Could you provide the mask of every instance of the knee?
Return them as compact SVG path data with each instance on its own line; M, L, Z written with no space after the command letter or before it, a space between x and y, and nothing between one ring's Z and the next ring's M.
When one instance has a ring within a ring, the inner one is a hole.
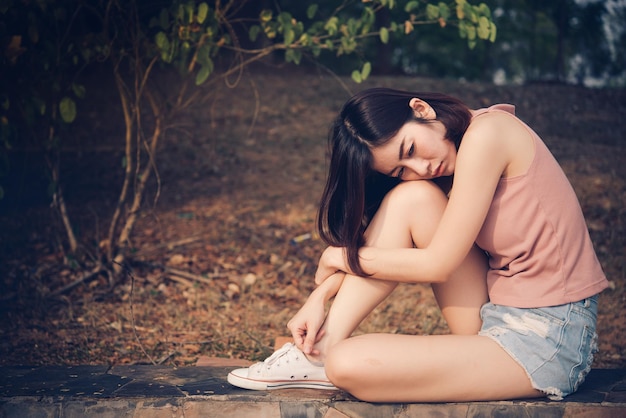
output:
M430 181L408 181L400 183L389 192L385 197L382 203L394 208L400 208L405 207L413 210L421 205L430 204L436 202L447 201L444 193L437 185Z
M344 341L334 346L329 352L325 359L325 371L328 378L334 385L349 392L352 392L353 383L359 380L359 371L354 360L354 351L350 348L351 344L346 344Z
M349 393L353 396L363 401L374 402L381 401L378 398L380 394L381 384L375 369L376 369L379 363L370 356L364 355L368 350L361 344L367 341L367 336L362 336L351 338L335 345L328 354L325 360L325 371L328 378L335 386Z

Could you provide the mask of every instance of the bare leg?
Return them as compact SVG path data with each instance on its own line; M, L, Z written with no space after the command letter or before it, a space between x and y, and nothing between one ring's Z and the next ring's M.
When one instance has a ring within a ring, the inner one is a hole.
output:
M396 287L394 283L346 275L324 325L326 336L319 342L319 349L325 356L326 373L333 384L364 400L377 402L456 401L504 399L541 396L540 392L533 389L525 372L514 360L491 339L476 335L481 325L479 310L486 300L486 260L481 251L475 248L447 282L433 286L436 298L454 336L418 336L374 334L348 338L364 317ZM403 183L387 197L368 230L367 239L368 245L385 246L392 248L414 245L420 247L428 245L446 203L445 196L421 182Z
M448 200L433 183L421 181L402 183L386 197L370 225L366 234L367 245L392 248L417 246L422 247L427 246L435 231ZM437 300L452 332L463 334L477 334L481 324L479 313L480 307L487 301L486 282L486 262L484 256L478 249L474 249L464 262L450 278L448 282L433 286ZM334 300L323 327L324 335L315 348L320 354L317 360L323 360L327 351L337 343L348 338L366 316L395 289L398 283L346 275Z
M333 347L326 358L326 373L333 384L349 392L360 399L373 402L434 402L496 400L543 396L540 392L533 389L525 372L497 343L487 337L472 335L415 336L386 334L370 334L347 339Z

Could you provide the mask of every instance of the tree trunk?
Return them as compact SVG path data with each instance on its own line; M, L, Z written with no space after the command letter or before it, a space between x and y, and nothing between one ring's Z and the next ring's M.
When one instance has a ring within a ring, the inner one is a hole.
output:
M60 166L59 161L60 157L58 147L54 151L54 155L46 154L46 159L52 179L54 190L52 198L52 206L58 210L66 235L68 241L69 251L72 254L76 254L78 247L78 243L72 227L60 182ZM56 107L53 107L52 112L52 121L49 128L48 135L48 143L52 144L54 140L55 130L53 123L56 118Z

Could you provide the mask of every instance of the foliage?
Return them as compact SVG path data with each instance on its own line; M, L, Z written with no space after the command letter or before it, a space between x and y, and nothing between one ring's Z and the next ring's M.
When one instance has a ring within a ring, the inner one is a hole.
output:
M572 0L547 1L535 0L485 0L498 27L498 43L479 43L469 55L460 38L452 36L451 31L438 31L428 27L422 28L418 42L411 43L404 39L395 40L394 66L405 73L475 80L497 80L508 83L517 82L547 81L594 85L623 85L626 77L626 64L622 50L626 52L626 6L615 1L590 0L583 2Z
M80 4L59 0L39 1L33 4L16 3L6 0L0 4L0 39L4 39L2 59L2 67L5 72L0 83L2 94L2 107L0 141L4 147L4 152L0 152L7 171L9 163L7 152L16 140L21 141L20 147L37 146L44 150L50 179L48 190L53 205L62 215L66 210L60 180L59 145L67 124L72 123L77 115L77 100L85 98L86 88L77 81L81 71L96 58L96 53L84 47L95 33L77 23L90 21L90 10ZM66 222L68 244L74 252L78 245L71 226Z
M359 83L369 76L372 67L364 52L374 39L386 44L391 37L411 35L419 25L456 26L460 35L471 49L481 40L495 41L496 31L489 8L483 4L476 6L465 0L457 0L453 3L385 0L346 0L337 7L326 1L307 5L302 16L277 7L261 9L259 2L230 0L224 1L175 0L165 1L130 0L121 2L114 0L45 0L29 1L1 0L0 5L0 35L3 41L2 65L8 69L8 77L2 77L2 142L4 147L33 145L44 151L48 162L51 198L65 229L68 255L82 264L89 260L94 266L89 274L109 273L111 285L129 253L128 245L135 222L141 211L147 184L154 180L158 189L157 148L179 115L191 106L208 101L213 84L241 71L253 62L272 56L279 56L287 63L300 64L305 56L317 60L322 54L359 57L358 68L352 72L352 79ZM111 69L120 102L124 129L124 155L119 168L125 174L105 239L98 239L97 253L88 260L78 254L79 246L64 198L60 166L60 152L71 140L68 126L81 116L81 100L99 100L78 81L83 70L96 64L105 64ZM158 83L173 68L180 77L179 88L163 88ZM385 10L394 11L394 19L377 26L376 15Z

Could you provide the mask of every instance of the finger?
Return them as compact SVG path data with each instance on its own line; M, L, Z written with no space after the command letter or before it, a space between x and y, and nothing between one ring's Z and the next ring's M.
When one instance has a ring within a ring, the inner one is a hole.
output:
M306 354L312 354L314 350L313 351L313 347L317 340L316 335L315 333L309 332L308 332L304 340L303 348L302 351Z
M319 268L318 268L315 274L314 280L316 285L320 285L324 282L324 278Z
M302 349L304 342L305 331L302 330L297 328L293 329L290 328L291 333L294 341L294 343L298 348Z
M301 349L303 348L304 340L304 339L301 335L297 334L292 334L295 346Z
M315 357L320 355L321 353L320 351L316 349L312 349L310 353L306 353L309 355Z

